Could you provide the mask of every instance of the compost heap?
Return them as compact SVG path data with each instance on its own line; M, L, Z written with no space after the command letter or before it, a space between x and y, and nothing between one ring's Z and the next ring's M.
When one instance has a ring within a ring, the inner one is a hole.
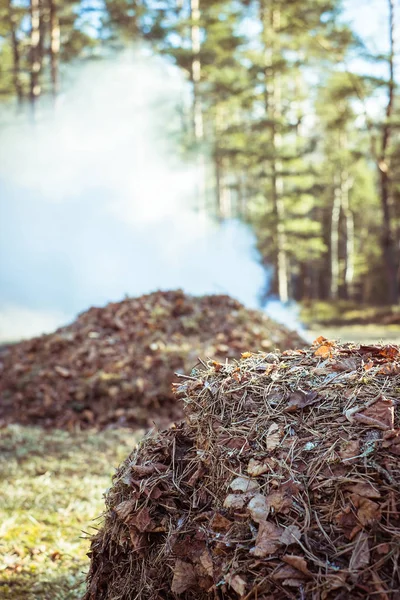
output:
M260 600L295 599L398 599L400 595L399 555L400 551L400 347L337 345L320 337L310 349L272 353L244 354L242 360L223 364L209 361L194 377L189 377L176 388L184 402L186 423L145 439L118 470L106 499L107 508L104 525L92 539L91 563L85 600L172 599L256 598Z
M0 426L12 422L73 429L77 428L117 426L146 427L156 424L165 427L182 416L181 406L176 403L170 387L176 371L189 371L196 364L198 355L219 359L226 356L240 358L240 353L249 348L301 347L306 344L299 335L274 322L261 312L245 309L239 302L225 295L194 297L184 294L181 290L151 294L110 304L103 308L92 308L80 315L74 323L53 333L8 347L0 353Z

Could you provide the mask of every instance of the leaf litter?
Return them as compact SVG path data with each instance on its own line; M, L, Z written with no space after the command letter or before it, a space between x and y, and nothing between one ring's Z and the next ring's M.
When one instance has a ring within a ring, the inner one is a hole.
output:
M201 356L221 360L225 358L240 358L241 353L251 348L302 347L306 344L299 335L274 322L261 312L246 309L236 300L224 295L194 297L178 291L158 292L109 304L102 308L92 308L80 315L75 322L52 333L3 348L0 353L0 427L14 422L75 431L79 429L121 427L139 428L156 426L165 427L175 420L182 418L182 406L176 402L170 388L176 372L189 372Z
M91 540L91 563L85 600L251 599L265 600L398 599L400 592L400 469L399 446L400 422L400 347L341 345L321 339L308 349L273 352L274 361L265 353L247 354L240 360L221 363L207 361L197 375L175 385L175 392L184 404L185 422L145 438L119 468L107 496L103 525ZM137 524L146 508L146 529L139 531ZM316 351L320 347L329 347L329 356ZM390 374L383 374L383 366L390 364ZM150 469L155 464L165 468Z

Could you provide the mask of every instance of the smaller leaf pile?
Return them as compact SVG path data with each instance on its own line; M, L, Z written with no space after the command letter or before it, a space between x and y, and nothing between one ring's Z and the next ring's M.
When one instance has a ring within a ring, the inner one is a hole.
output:
M304 600L361 599L398 600L400 591L400 347L339 345L319 337L310 349L258 354L244 353L240 361L205 363L198 373L175 387L185 406L186 423L144 440L119 469L106 499L107 508L104 524L92 540L90 572L85 600L238 599L278 600L287 598Z
M214 358L237 357L248 348L302 347L305 343L298 335L277 324L260 312L245 309L238 301L223 295L192 297L179 291L159 292L110 304L103 308L92 308L79 316L75 322L51 334L19 343L3 350L0 356L0 425L15 422L68 429L115 426L145 427L152 426L154 421L163 427L182 417L182 408L176 404L170 385L176 371L188 371L196 364L198 356L208 356Z

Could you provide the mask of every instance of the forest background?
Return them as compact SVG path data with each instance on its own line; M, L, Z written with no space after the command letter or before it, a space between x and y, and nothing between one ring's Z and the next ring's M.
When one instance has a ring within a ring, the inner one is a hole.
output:
M106 60L129 46L145 44L154 55L158 55L177 66L190 88L189 102L183 99L177 110L180 124L173 141L176 152L195 166L199 174L194 205L218 221L237 219L252 227L263 264L271 275L264 292L273 293L282 301L346 301L366 305L398 305L400 290L400 118L396 80L396 21L400 8L395 0L380 0L368 15L381 23L382 43L372 44L346 21L346 9L364 11L362 2L333 0L95 0L58 2L54 0L0 0L0 121L12 114L38 122L46 112L57 111L58 100L71 82L71 66Z

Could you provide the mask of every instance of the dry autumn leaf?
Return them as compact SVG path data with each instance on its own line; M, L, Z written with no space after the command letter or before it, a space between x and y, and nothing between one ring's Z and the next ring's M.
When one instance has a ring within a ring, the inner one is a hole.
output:
M231 482L229 486L231 490L241 492L247 492L251 490L259 490L259 484L255 481L247 477L237 477Z
M263 462L255 459L251 458L249 462L247 467L247 471L250 476L256 477L262 474L269 472L270 470L269 466Z
M364 531L360 531L357 535L355 539L355 543L353 552L350 559L349 566L350 571L357 571L369 565L370 559L370 553L368 541L368 534Z
M267 499L264 495L260 494L256 494L250 501L248 504L247 509L253 520L257 523L259 523L266 520L269 514L270 506Z
M280 443L281 434L280 433L280 429L277 423L271 423L270 427L268 428L266 440L266 444L267 450L274 450Z
M311 578L313 574L309 571L307 563L304 557L295 555L284 555L282 558L283 561L302 573L307 577Z
M290 394L289 400L285 410L288 412L293 412L299 409L304 408L314 403L318 400L318 394L314 391L310 391L306 392L302 390L296 390Z
M376 428L384 430L392 430L394 427L394 404L392 400L381 397L374 403L363 410L353 415L353 418L357 421Z
M245 578L241 575L228 573L225 577L226 583L240 596L245 595L247 582Z
M260 523L255 547L250 550L250 554L256 557L263 558L275 553L281 545L281 536L283 532L282 528L278 527L273 523L268 521L264 521Z
M174 566L173 571L173 578L171 586L171 591L174 593L179 594L183 593L188 590L195 585L196 581L196 577L194 569L191 564L181 560L182 559L177 559Z

